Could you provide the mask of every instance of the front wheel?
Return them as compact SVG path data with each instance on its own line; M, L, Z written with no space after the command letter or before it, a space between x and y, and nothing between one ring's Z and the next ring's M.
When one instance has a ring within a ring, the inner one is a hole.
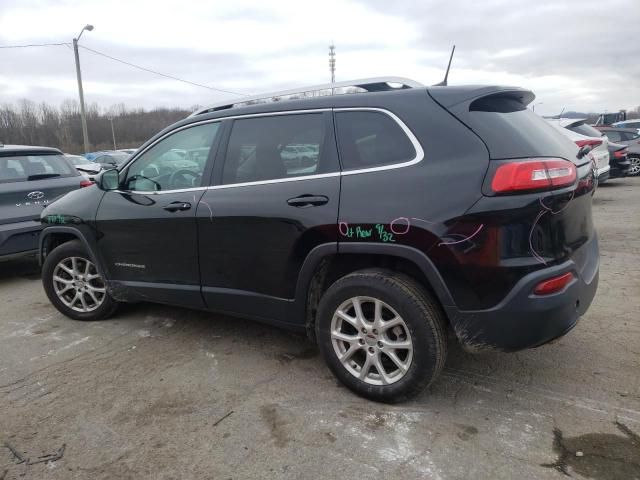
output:
M66 316L77 320L97 320L107 318L113 314L117 307L117 303L108 293L105 284L94 263L80 241L75 240L63 244L55 248L46 258L43 265L42 278L44 289L51 303L62 313Z
M404 275L382 270L363 270L348 275L338 280L328 289L320 301L316 323L316 332L320 349L327 364L339 380L356 393L373 400L392 403L399 402L416 395L426 388L441 373L446 357L445 317L436 301L415 281Z

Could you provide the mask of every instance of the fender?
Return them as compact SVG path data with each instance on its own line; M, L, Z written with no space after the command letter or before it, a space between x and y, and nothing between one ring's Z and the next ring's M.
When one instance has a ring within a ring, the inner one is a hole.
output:
M437 297L447 314L457 311L453 299L440 274L431 260L421 251L409 246L393 244L383 244L371 242L340 243L338 250L336 242L317 246L309 253L302 266L298 279L295 296L296 314L294 318L305 318L307 298L307 292L312 278L319 264L325 257L336 254L367 254L392 256L402 258L412 262L420 269L428 280Z
M48 226L43 229L40 236L38 254L40 266L42 266L44 259L44 254L43 256L45 242L48 236L55 233L63 233L72 235L81 241L89 254L91 260L94 264L98 272L104 280L106 277L101 265L96 256L94 251L86 237L79 229L68 226Z

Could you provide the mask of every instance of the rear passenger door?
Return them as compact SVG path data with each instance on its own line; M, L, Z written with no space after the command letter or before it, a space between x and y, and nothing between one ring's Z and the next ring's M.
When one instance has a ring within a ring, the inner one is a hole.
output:
M330 110L295 113L247 116L227 121L227 131L214 165L214 185L208 189L198 205L197 216L202 292L208 307L215 310L286 322L287 307L294 296L297 277L303 262L313 247L327 243L335 245L340 186L339 166Z

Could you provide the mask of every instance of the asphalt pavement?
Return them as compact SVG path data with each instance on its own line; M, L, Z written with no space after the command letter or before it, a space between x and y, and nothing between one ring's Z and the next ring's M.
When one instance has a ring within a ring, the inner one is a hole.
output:
M127 305L113 320L85 323L65 318L50 305L41 286L37 264L31 260L0 264L0 479L307 479L320 478L477 479L546 478L640 479L640 178L612 180L599 188L594 198L594 215L601 246L600 286L593 305L574 330L553 344L514 354L489 353L473 356L451 342L444 375L417 399L392 407L359 398L339 384L326 368L315 347L303 337L242 319L150 304Z

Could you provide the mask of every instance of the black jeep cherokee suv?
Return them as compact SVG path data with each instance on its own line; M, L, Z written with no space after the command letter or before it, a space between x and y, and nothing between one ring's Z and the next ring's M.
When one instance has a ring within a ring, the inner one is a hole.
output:
M594 177L588 154L526 108L535 96L527 90L504 87L423 87L408 80L400 87L374 81L354 83L367 92L254 104L246 101L204 109L156 134L124 165L104 173L96 186L72 192L44 209L41 245L44 289L54 306L69 317L82 320L103 319L113 314L119 302L150 301L226 313L303 331L316 341L329 367L342 382L361 395L381 401L400 401L425 389L442 370L446 355L446 329L450 327L463 345L472 350L512 351L538 346L567 333L589 306L597 288L599 257L591 211Z

